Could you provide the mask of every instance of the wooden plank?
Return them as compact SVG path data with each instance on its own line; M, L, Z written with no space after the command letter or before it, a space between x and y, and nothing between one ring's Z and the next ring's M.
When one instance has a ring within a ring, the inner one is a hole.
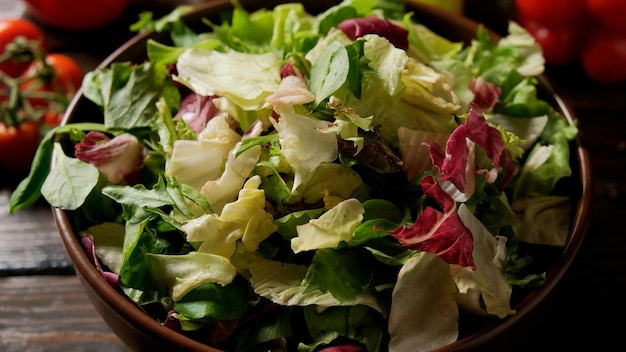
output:
M65 274L73 272L73 267L59 237L57 229L54 223L51 211L49 206L42 204L9 215L8 203L11 190L0 188L0 276L41 273L50 273Z
M84 292L76 276L49 275L51 276L17 276L0 278L0 351L10 352L15 351L79 351L120 352L129 350L114 334L94 309Z

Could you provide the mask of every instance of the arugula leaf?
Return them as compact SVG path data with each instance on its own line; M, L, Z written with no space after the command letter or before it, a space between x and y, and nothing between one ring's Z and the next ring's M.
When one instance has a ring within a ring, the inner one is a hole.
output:
M190 210L186 203L186 199L182 191L182 187L178 183L174 177L168 177L165 189L165 191L170 197L175 207L186 217L190 219L194 217L194 213ZM205 204L209 205L208 204L205 199Z
M265 168L269 171L267 175L261 177L262 187L266 193L266 197L274 202L281 209L287 201L292 197L290 188L285 181L280 175L274 164L269 162L261 161L257 163L257 168Z
M113 199L117 202L124 205L146 207L152 207L157 208L173 204L172 198L163 190L165 189L162 177L159 182L162 185L160 190L157 185L154 189L148 189L142 184L132 186L108 185L101 190L103 194Z
M156 285L153 279L142 248L146 248L147 244L154 238L144 231L150 219L149 212L137 210L129 221L125 222L125 233L123 247L123 258L122 265L120 269L120 281L123 286L129 287L143 291L151 291L156 289Z
M261 145L262 146L267 144L272 145L276 145L279 140L279 134L270 134L263 136L246 138L242 140L240 145L236 152L236 156L238 156L246 151L251 148L257 145Z

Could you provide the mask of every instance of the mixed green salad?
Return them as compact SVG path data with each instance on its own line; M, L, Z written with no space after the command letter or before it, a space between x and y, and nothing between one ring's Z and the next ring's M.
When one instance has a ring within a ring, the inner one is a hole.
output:
M209 345L229 351L248 351L273 344L300 351L428 351L454 342L462 336L460 327L467 314L498 319L515 314L512 298L516 289L529 290L541 286L547 272L536 263L533 248L564 246L570 229L572 201L557 185L571 177L570 145L578 130L537 94L538 78L545 66L541 50L530 35L513 21L506 36L496 40L481 26L469 45L448 40L413 19L400 0L346 0L314 16L299 3L285 3L274 8L249 11L237 3L221 23L205 20L206 30L195 32L180 19L190 9L185 6L158 20L145 13L134 29L171 32L171 43L149 41L145 63L120 62L90 72L85 77L81 93L99 109L93 114L54 129L42 142L29 176L17 187L10 200L11 211L21 210L42 196L54 207L67 210L86 250L103 276L115 287L164 324Z

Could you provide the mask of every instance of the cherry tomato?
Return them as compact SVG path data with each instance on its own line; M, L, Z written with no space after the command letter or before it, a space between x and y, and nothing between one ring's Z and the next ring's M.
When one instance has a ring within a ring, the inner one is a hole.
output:
M84 74L83 70L75 60L66 55L58 53L53 53L46 55L46 63L52 66L56 72L53 81L53 85L56 85L68 93L75 93L81 86Z
M45 125L48 126L52 127L60 125L65 114L49 110L44 113L43 118L42 120Z
M70 98L80 88L84 74L83 70L75 60L66 55L58 53L51 53L46 55L45 59L46 63L52 67L54 71L50 81L46 82L37 82L37 78L23 82L20 86L21 90L27 92L30 90L41 92L54 92L63 93ZM28 100L34 106L45 106L50 102L45 99L33 98ZM32 65L26 74L31 74L42 68L36 65ZM36 88L32 88L34 84L37 84Z
M582 51L580 59L582 66L588 77L597 82L602 83L614 83L626 80L626 34L621 34L605 31L599 31L592 34L592 35L587 41Z
M0 165L8 170L16 172L24 172L29 170L31 165L41 137L38 122L31 120L27 120L15 126L9 126L0 121Z
M557 26L561 25L572 24L583 17L585 13L585 0L515 0L515 4L519 15L528 19L537 21L545 25L552 26Z
M25 19L15 18L0 19L0 49L3 55L5 53L7 44L11 43L17 38L21 36L27 39L37 41L45 50L46 41L42 31L33 23ZM17 62L10 59L0 63L0 71L13 78L20 76L29 66L31 62Z
M10 93L9 87L7 87L4 83L0 82L0 102L4 102L8 100L8 97Z
M622 0L586 0L586 6L592 16L596 18L603 26L612 31L626 34L626 23L624 20L626 17L626 1Z
M90 0L86 1L66 0L25 0L26 10L37 19L44 23L58 28L72 30L89 30L104 26L112 22L123 14L128 5L128 0Z
M576 26L549 26L534 20L524 18L520 18L519 23L528 30L528 31L535 39L537 43L541 46L546 63L554 65L563 65L574 61L578 58L578 54L580 50L580 28Z

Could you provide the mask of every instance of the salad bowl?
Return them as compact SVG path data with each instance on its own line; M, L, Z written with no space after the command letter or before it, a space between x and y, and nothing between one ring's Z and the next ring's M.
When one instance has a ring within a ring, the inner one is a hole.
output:
M505 350L524 337L540 317L558 287L559 282L568 269L580 247L588 224L591 180L589 157L579 134L570 143L570 162L572 173L563 187L572 200L571 219L565 245L555 248L550 246L540 247L547 266L545 278L539 287L514 292L510 302L515 313L500 318L486 317L471 318L463 316L460 325L461 333L456 341L446 345L436 347L436 351ZM98 312L119 338L133 350L142 351L218 351L213 348L156 320L149 313L147 307L140 307L108 282L87 252L71 211L53 207L53 213L63 243L73 263L84 290ZM475 37L480 25L469 19L432 7L408 0L405 7L413 13L413 19L439 35L451 41L469 44ZM162 43L170 43L169 33L145 32L138 35L110 55L99 67L106 68L116 63L131 62L139 65L147 59L148 41L152 40ZM232 9L234 5L228 0L213 0L183 15L183 21L194 30L206 29L205 18L217 24L221 14ZM98 122L102 121L102 113L81 89L66 113L64 124ZM574 126L577 120L570 108L551 88L547 80L538 76L538 94L566 119L569 125ZM315 0L302 3L310 14L320 13L333 6L336 2ZM272 8L284 1L267 1L261 2L239 0L240 4L247 10L253 11L262 8ZM499 38L495 33L486 32L494 38Z

